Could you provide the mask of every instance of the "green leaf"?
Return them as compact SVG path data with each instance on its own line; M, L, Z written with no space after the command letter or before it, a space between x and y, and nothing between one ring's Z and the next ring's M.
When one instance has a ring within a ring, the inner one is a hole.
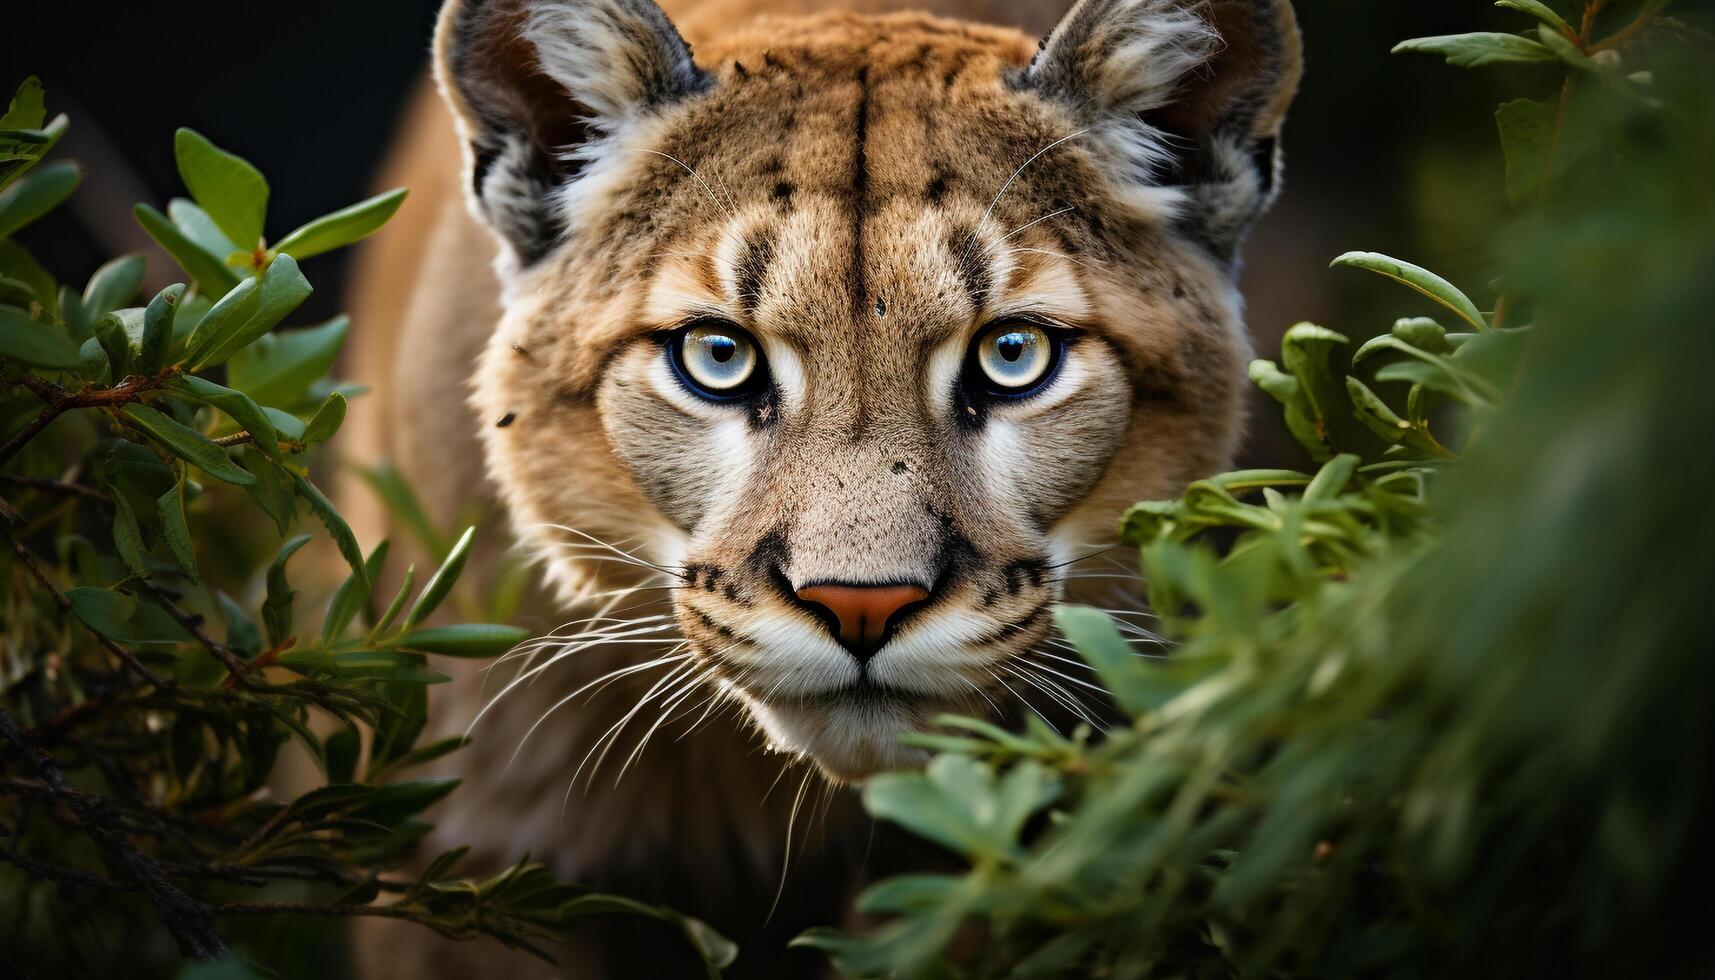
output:
M74 616L99 634L117 642L129 645L176 645L191 638L164 610L123 594L103 588L79 587L67 590L65 594Z
M1546 25L1538 26L1537 33L1543 48L1551 53L1554 58L1577 70L1589 72L1597 71L1596 63L1583 52L1578 45L1556 30Z
M285 536L296 514L295 486L287 470L255 448L247 447L240 453L246 469L256 477L255 483L245 486L246 491L273 521L279 534Z
M1302 392L1326 442L1327 423L1345 408L1331 366L1331 356L1334 349L1349 342L1343 335L1311 323L1299 323L1288 329L1282 339L1282 366L1300 381Z
M216 591L215 597L227 625L226 640L227 646L249 658L255 657L261 650L261 635L256 625L248 613L223 591Z
M1355 417L1374 433L1391 444L1402 444L1422 454L1434 456L1446 456L1445 451L1439 448L1422 429L1401 418L1382 399L1356 378L1347 378L1347 385L1351 394Z
M262 608L262 615L270 645L276 648L290 636L293 622L292 609L296 593L290 585L286 575L286 562L301 548L313 539L307 534L293 537L281 547L266 573L266 596Z
M1345 488L1355 474L1361 461L1359 457L1353 454L1342 454L1323 466L1305 490L1302 499L1307 502L1313 502L1335 499Z
M66 115L61 114L41 129L11 130L5 133L0 146L10 148L0 151L0 191L4 190L30 169L54 147L64 135L69 125Z
M1527 99L1516 99L1502 104L1496 111L1496 120L1505 157L1507 190L1509 198L1515 206L1525 206L1537 196L1547 169L1554 110L1547 104Z
M364 582L368 583L363 554L350 527L324 494L299 472L292 470L290 474L299 495L304 498L332 536L340 552L354 573Z
M1540 0L1496 0L1496 6L1516 10L1534 17L1557 31L1572 33L1572 28L1562 17Z
M326 441L336 434L344 420L347 409L347 402L343 395L336 391L330 394L305 426L303 440L307 445Z
M1063 605L1055 608L1054 617L1060 631L1094 670L1119 707L1130 717L1140 717L1160 708L1179 693L1178 686L1169 684L1121 635L1108 615L1097 609L1080 606Z
M141 287L145 272L145 258L141 255L129 255L113 259L100 267L91 277L82 296L82 307L86 317L93 318L130 305Z
M1509 63L1545 63L1557 61L1556 54L1541 44L1519 35L1499 33L1478 32L1465 34L1419 38L1403 42L1393 47L1393 53L1422 53L1443 56L1449 65L1470 68Z
M349 318L342 316L319 326L282 331L267 335L234 356L228 363L228 383L264 405L289 406L301 399L314 381L324 376L331 368L344 342L349 326Z
M116 490L112 495L114 503L114 520L112 526L112 534L116 551L131 575L140 578L147 577L148 573L145 557L146 550L140 525L132 505L125 495Z
M45 118L45 90L38 76L31 75L24 80L9 103L7 111L0 118L0 130L34 130L40 128Z
M29 251L15 242L8 240L0 240L0 273L29 287L34 301L40 304L50 323L59 317L57 293L58 287L53 277L40 265ZM29 302L13 304L27 310Z
M474 537L475 527L467 527L427 584L402 624L402 629L409 629L426 619L441 603L454 586L465 564Z
M168 204L167 213L173 224L203 251L226 266L226 258L236 252L244 252L248 256L250 250L242 249L223 233L209 214L193 202L183 198L172 198Z
M47 165L19 180L11 186L0 192L0 238L8 237L58 206L75 190L82 178L78 165L67 161Z
M120 410L145 431L156 438L176 455L222 481L246 487L256 481L254 475L236 466L223 449L198 432L145 405L129 403Z
M21 310L6 306L0 306L0 357L38 367L59 370L75 370L83 366L77 345L58 328L35 320Z
M140 203L133 207L133 213L140 226L175 260L205 295L225 296L240 283L240 276L224 264L223 260L207 253L181 231L168 217L149 205Z
M103 351L110 369L110 376L116 381L130 373L130 345L124 321L118 314L108 313L96 318L92 326L95 336Z
M357 726L348 722L326 737L323 754L327 761L328 780L332 783L346 783L352 781L361 747L361 737Z
M184 484L182 479L157 500L164 538L170 551L178 565L192 581L199 581L198 567L185 513Z
M1487 330L1487 323L1473 302L1445 279L1423 268L1378 253L1366 252L1349 252L1335 259L1332 266L1363 269L1381 275L1407 286L1450 310L1479 332Z
M383 226L399 208L408 192L403 188L398 188L313 220L290 233L275 246L276 251L291 255L300 260L354 243L368 236Z
M258 170L242 158L218 148L193 130L182 128L175 135L175 154L180 175L193 198L206 211L227 237L244 249L254 248L262 240L264 220L269 197L269 185Z
M343 634L367 601L383 569L389 549L389 540L383 539L371 552L365 563L365 576L361 578L354 574L348 576L334 594L324 621L322 636L325 641L333 641Z
M414 583L415 565L408 565L400 588L380 617L373 626L369 633L371 639L381 634L390 626L404 607Z
M164 289L151 300L145 310L144 323L138 356L138 368L141 373L152 376L160 371L165 365L173 334L173 326L177 308L186 291L185 284L175 284Z
M200 323L188 342L188 360L193 371L222 363L269 331L303 302L313 291L291 256L278 256L259 279L247 280L221 300ZM237 295L247 291L252 295Z
M256 403L244 394L193 375L179 375L167 387L187 398L214 407L227 415L251 435L257 447L268 455L277 455L279 451L276 429L270 419Z
M451 753L470 744L471 740L468 736L449 736L404 753L388 761L384 769L373 767L367 777L369 781L377 781L383 772L392 773L414 766L428 763ZM428 879L432 877L426 873L424 877Z
M506 652L530 637L530 631L517 627L489 624L459 624L443 627L423 627L405 633L395 641L389 641L405 649L457 657L482 658L497 656Z

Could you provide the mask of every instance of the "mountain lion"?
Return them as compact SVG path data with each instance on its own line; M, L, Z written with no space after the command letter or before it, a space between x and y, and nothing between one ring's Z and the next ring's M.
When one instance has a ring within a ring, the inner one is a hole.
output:
M1053 604L1100 585L1118 514L1133 501L1167 496L1228 464L1239 435L1248 343L1233 278L1243 236L1280 186L1278 134L1301 68L1296 23L1288 0L1083 0L1071 9L1021 0L680 0L450 0L434 43L440 101L417 105L392 169L415 194L400 222L367 257L353 375L379 388L351 455L395 459L442 520L471 500L498 500L521 552L536 559L565 626L497 668L435 692L453 732L485 711L455 769L467 782L440 813L440 831L495 866L529 853L577 881L676 906L741 941L737 976L814 975L819 959L783 947L804 926L836 923L863 880L928 859L869 823L839 784L922 759L898 739L944 713L1100 718L1088 675L1051 637ZM543 969L482 943L457 947L379 926L360 943L370 976L472 976ZM617 919L556 953L562 976L674 976L686 965L674 941Z

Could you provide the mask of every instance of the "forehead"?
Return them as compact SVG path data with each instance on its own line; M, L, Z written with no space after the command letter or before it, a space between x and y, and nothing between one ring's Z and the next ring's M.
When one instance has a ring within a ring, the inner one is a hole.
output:
M1007 74L1028 62L1035 44L1018 32L908 15L874 18L829 15L761 22L754 30L698 50L698 57L719 79L712 92L672 116L624 164L630 178L601 219L595 250L609 259L608 280L625 279L628 245L649 241L656 259L706 251L717 231L767 239L766 255L726 255L731 262L782 258L796 249L816 256L797 271L825 280L841 265L853 305L873 306L869 279L912 257L946 266L973 258L967 242L978 233L1002 233L1057 211L1040 229L1061 238L1062 251L1089 252L1098 245L1102 206L1090 168L1071 144L1018 171L1039 150L1070 134L1063 118L1008 86Z

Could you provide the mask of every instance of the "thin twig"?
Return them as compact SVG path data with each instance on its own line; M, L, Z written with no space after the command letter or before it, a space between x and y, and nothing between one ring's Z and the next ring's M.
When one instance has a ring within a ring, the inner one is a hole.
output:
M209 636L201 627L201 619L179 606L153 584L142 580L141 585L168 613L176 621L200 643L222 662L234 680L241 682L247 677L250 671L242 657L228 647Z
M4 707L0 707L0 737L14 746L27 759L39 777L70 810L79 821L83 834L109 855L150 898L169 932L173 935L183 955L202 961L226 955L225 944L215 929L209 907L178 889L156 864L122 838L108 832L116 817L112 803L103 798L78 792L69 785L49 754L35 745Z
M105 505L112 505L112 499L107 493L95 488L53 479L27 477L8 474L0 474L0 482L48 493L69 496L74 496Z
M175 689L175 681L158 674L141 663L133 654L82 622L77 620L97 641L100 645L119 659L124 665L153 686L166 690ZM47 578L28 549L8 530L3 530L4 535L20 561L31 574L41 588L48 592L61 612L76 619L72 614L69 600Z
M0 448L0 465L4 464L45 427L66 411L84 407L121 405L141 400L142 393L158 387L167 377L151 378L139 375L129 376L115 386L104 388L87 388L74 393L47 380L24 374L17 383L30 390L47 403L43 410Z

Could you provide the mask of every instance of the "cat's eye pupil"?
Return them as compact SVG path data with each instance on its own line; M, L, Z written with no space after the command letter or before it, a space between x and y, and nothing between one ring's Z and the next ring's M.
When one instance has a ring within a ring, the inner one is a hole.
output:
M708 398L727 399L743 393L758 375L761 359L755 342L739 327L725 323L711 322L685 329L676 339L677 356L673 360L683 379L693 390Z
M972 350L973 367L982 375L976 379L981 386L1002 397L1018 397L1036 390L1049 378L1058 360L1058 348L1053 336L1042 327L1015 323L990 329L979 337Z

